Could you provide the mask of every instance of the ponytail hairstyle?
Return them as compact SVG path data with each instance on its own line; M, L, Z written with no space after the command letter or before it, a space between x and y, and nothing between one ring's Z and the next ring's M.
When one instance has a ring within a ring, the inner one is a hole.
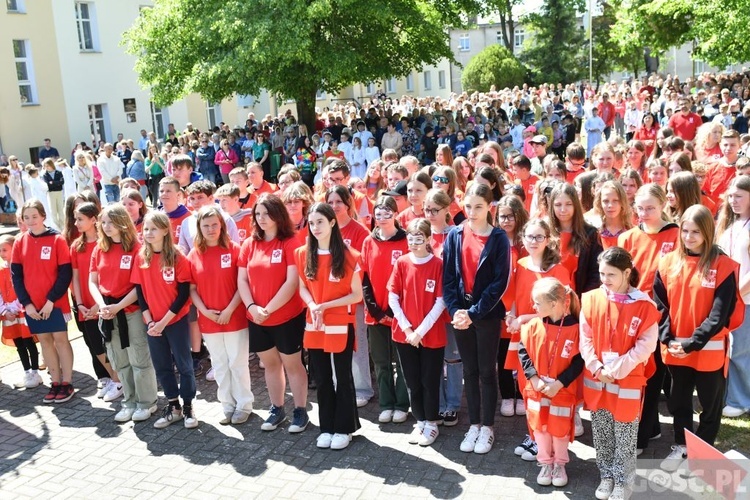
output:
M706 278L710 270L711 264L723 253L720 249L714 242L715 226L712 214L709 209L702 205L693 205L684 212L680 220L680 233L681 235L684 223L688 221L693 222L698 228L704 241L700 253L698 264L698 270L702 278ZM678 257L675 261L670 271L670 276L674 277L678 275L685 265L688 254L682 237L679 237Z
M128 253L132 251L138 240L136 228L125 208L120 203L107 206L103 208L99 217L100 223L98 229L98 247L104 252L108 252L111 248L115 244L109 236L103 231L101 221L102 217L106 216L110 219L110 223L116 227L120 236L120 243L124 252Z
M328 203L331 194L336 194L347 207L347 212L350 218L354 220L358 220L358 216L353 198L350 189L341 185L336 185L329 188L326 193L325 201Z
M696 205L701 205L702 201L700 188L697 179L691 171L682 171L674 174L667 180L667 188L671 187L677 203L677 207L666 206L665 210L672 221L679 223L684 212L690 207Z
M733 223L738 220L740 216L734 213L727 198L723 203L719 212L716 233L717 238L730 228ZM734 189L746 191L750 196L750 176L740 175L733 179L728 189Z
M498 203L497 207L506 207L510 209L515 220L515 228L512 242L512 246L520 251L523 247L523 228L529 220L529 215L522 201L516 195L507 195L502 197ZM498 216L500 210L497 210L496 217L495 226L500 227Z
M406 229L407 234L413 234L417 233L422 234L425 238L427 251L431 254L434 252L429 242L432 234L430 222L425 218L416 218L411 221L408 225Z
M144 224L149 221L159 229L165 231L161 254L161 265L162 269L171 268L175 267L178 257L182 255L181 250L174 243L172 238L170 220L164 212L156 211L150 211L144 218ZM141 247L140 254L143 263L140 268L149 268L153 257L155 253L151 244L144 240L143 246Z
M231 248L231 242L227 230L226 222L217 204L211 204L200 209L198 213L196 222L197 230L194 242L195 247L201 254L205 253L208 247L207 242L201 228L201 222L210 217L215 217L219 220L220 228L218 243L219 247L227 249Z
M623 272L630 270L629 286L636 288L640 278L638 270L633 264L633 260L631 254L626 250L620 247L615 246L607 249L602 252L597 259L598 264L605 264L616 268Z
M561 302L566 305L564 316L570 315L578 317L580 313L580 301L574 290L569 286L564 286L558 279L551 277L547 277L539 279L535 282L532 289L531 296L541 298L551 302Z
M394 198L386 195L382 195L376 202L373 207L373 221L375 209L379 208L392 211L393 213L394 224L397 229L400 229L401 227L397 217L398 213L398 207L396 202ZM376 231L380 232L376 224L372 232L374 235Z
M311 206L307 216L317 213L325 217L328 221L333 223L329 245L329 249L331 256L331 275L335 278L343 278L345 274L346 254L350 252L343 240L333 207L324 202L318 202ZM319 247L318 240L311 234L307 239L307 252L305 266L305 275L307 279L312 280L316 279L318 268L318 251ZM328 276L322 279L327 280Z
M551 229L548 223L543 219L536 218L531 220L522 228L522 232L525 236L525 231L530 228L537 227L541 228L544 232L547 239L547 245L544 250L542 256L542 263L541 267L543 272L547 272L553 266L561 262L561 258L559 244L557 238L553 237Z
M493 185L494 183L494 187L490 187L492 194L493 201L496 202L500 200L503 195L503 184L501 183L496 169L488 167L483 167L474 173L474 183L478 183L476 179L481 178Z
M493 192L489 186L476 182L474 182L469 188L465 194L464 199L470 196L478 196L482 198L487 204L489 209L491 207L493 200ZM490 226L493 226L493 222L492 215L490 210L488 210L487 215L487 221Z
M89 202L84 202L73 211L91 219L97 219L101 210L96 204ZM81 253L85 252L85 249L88 242L85 233L81 233L72 244L76 252Z

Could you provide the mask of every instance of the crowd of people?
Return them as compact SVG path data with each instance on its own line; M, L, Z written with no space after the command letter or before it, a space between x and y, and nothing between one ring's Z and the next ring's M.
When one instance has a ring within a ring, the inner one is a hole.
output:
M674 422L674 446L661 467L674 472L686 460L685 429L693 431L693 391L702 406L696 435L712 445L724 417L739 417L750 408L746 309L750 299L750 162L743 154L748 122L733 111L748 78L705 76L699 82L657 78L602 87L546 86L458 96L451 100L372 97L370 108L349 113L349 104L321 115L311 131L289 113L232 129L225 124L206 134L189 125L179 134L171 126L163 144L144 130L137 148L128 139L90 151L79 143L71 153L72 168L49 143L40 152L46 190L30 188L38 172L9 157L6 194L18 205L19 236L0 239L3 340L16 346L26 374L16 386L32 389L43 383L37 341L52 382L43 403L63 403L73 398L73 355L66 325L74 318L89 350L103 400L122 400L116 422L153 420L158 429L180 421L189 429L200 425L192 403L207 354L223 412L222 425L242 425L255 409L247 353L258 354L272 406L260 429L271 432L287 421L285 390L288 381L293 401L289 433L306 430L308 387L316 386L320 428L317 447L344 450L359 427L358 411L377 394L380 423L416 421L407 441L426 447L436 442L440 426L466 425L460 451L482 454L492 451L497 408L503 417L526 415L528 432L514 452L523 459L540 463L539 485L566 486L569 443L584 432L579 410L589 409L600 478L596 498L624 499L634 478L636 458L660 433L658 403L664 390ZM167 400L158 411L157 381ZM272 155L279 155L283 167L272 169ZM465 391L467 414L459 412Z

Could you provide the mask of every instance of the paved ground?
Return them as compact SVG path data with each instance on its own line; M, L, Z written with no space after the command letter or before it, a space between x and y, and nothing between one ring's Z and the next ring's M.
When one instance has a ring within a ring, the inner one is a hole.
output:
M512 451L526 431L523 417L496 417L496 445L488 455L463 454L458 448L466 427L466 413L461 413L462 422L454 428L441 428L441 435L432 447L423 448L405 443L413 423L378 425L377 405L374 401L360 411L362 427L346 451L319 450L314 446L319 429L312 424L305 433L294 435L280 429L269 434L259 430L269 402L258 361L250 361L258 411L247 424L237 427L220 426L221 410L215 398L215 385L200 377L196 412L201 422L198 429L188 430L176 424L162 431L152 428L153 419L146 423L118 425L112 420L120 405L105 403L95 397L95 385L83 340L73 340L76 355L74 384L78 391L74 399L63 405L43 405L41 399L47 389L15 390L8 386L22 370L17 362L0 369L4 383L0 385L0 498L198 498L202 500L216 498L333 498L362 499L395 496L406 498L550 498L592 498L598 479L587 416L585 436L571 445L570 484L564 489L538 487L535 480L539 468L514 456ZM671 426L663 425L664 438L644 453L646 458L663 457L669 450ZM672 492L665 494L653 494L654 498L695 498L699 496ZM312 396L311 420L317 425L316 405ZM633 498L653 498L648 492Z

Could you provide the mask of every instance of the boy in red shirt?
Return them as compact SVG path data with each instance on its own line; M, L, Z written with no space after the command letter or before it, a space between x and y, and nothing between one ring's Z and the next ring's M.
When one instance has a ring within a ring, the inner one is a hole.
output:
M565 168L566 166L566 182L571 183L572 184L577 176L585 172L586 154L586 150L583 145L577 142L575 142L568 145L566 149Z
M680 107L680 111L673 114L668 123L668 126L673 129L676 135L686 141L690 141L694 140L698 129L703 123L701 117L697 114L690 111L690 102L687 98L683 98L678 101Z
M179 242L181 230L182 221L190 215L190 211L181 202L182 192L178 181L173 177L169 176L162 179L159 183L159 198L162 204L162 211L165 212L169 219L173 241L176 245Z
M248 189L249 185L249 179L247 170L243 167L238 167L229 172L230 183L238 188L239 192L238 196L238 200L240 208L244 209L246 208L251 209L250 201L251 195Z
M528 212L531 206L531 202L533 198L535 185L540 180L537 176L531 173L531 163L528 157L524 155L518 155L512 159L512 169L516 184L522 186L526 197L523 204Z
M252 210L248 208L244 208L241 199L241 189L233 183L223 185L216 191L215 196L223 212L230 216L236 224L239 238L240 245L252 234Z
M736 174L736 164L739 156L740 142L739 133L735 130L727 130L722 135L720 146L723 156L720 160L707 171L703 185L703 189L707 196L710 198L719 206L723 200L722 198Z

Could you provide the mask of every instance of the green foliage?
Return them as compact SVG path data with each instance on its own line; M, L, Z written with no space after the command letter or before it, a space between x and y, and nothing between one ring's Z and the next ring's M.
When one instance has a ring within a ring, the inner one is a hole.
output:
M453 60L447 29L462 23L462 13L479 11L481 4L479 0L449 0L437 2L425 0L225 0L155 0L153 8L144 9L142 15L124 35L124 43L128 52L138 57L135 67L141 84L150 89L157 104L168 105L190 93L198 93L207 100L216 102L236 94L258 95L263 88L273 95L296 100L302 121L311 125L316 93L320 89L333 94L350 84L402 76L427 64L434 64L444 57Z
M578 0L546 0L539 11L526 17L526 24L531 28L531 41L522 54L522 61L528 65L536 82L573 82L584 78L588 73L587 52L583 30L579 28L576 12L584 12L582 2Z
M462 74L462 86L465 91L470 92L478 91L483 92L489 91L492 85L499 89L521 85L526 74L526 69L505 46L498 44L488 46L470 60Z
M613 31L617 21L617 13L621 7L621 0L615 0L611 2L602 2L602 15L592 18L593 43L593 79L598 82L603 77L616 71L625 70L637 75L644 65L643 46L634 36L627 37L627 43L621 45L614 36Z

